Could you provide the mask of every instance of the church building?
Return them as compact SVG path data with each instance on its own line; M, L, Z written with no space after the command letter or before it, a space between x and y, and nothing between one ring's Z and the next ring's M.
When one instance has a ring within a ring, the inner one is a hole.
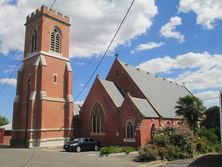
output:
M81 136L89 136L98 139L104 145L130 145L139 147L144 145L146 143L151 141L151 134L154 129L169 126L180 126L180 122L181 118L176 117L175 109L176 103L180 98L191 94L186 87L158 77L122 62L116 59L113 64L105 80L97 77L80 111L81 131Z
M139 147L150 141L152 132L155 128L170 126L180 126L180 120L175 113L175 109L176 103L180 98L191 94L186 87L158 77L122 62L116 58L105 80L97 76L87 97L81 107L74 105L72 93L72 70L69 57L69 35L70 19L62 14L43 6L26 18L26 28L24 52L24 56L17 78L17 89L14 104L11 146L18 147L38 147L62 145L64 142L72 137L89 137L100 140L102 146L115 145L129 145Z

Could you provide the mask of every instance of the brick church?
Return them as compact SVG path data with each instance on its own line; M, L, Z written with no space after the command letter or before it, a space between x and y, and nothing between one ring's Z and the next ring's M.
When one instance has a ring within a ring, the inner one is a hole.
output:
M114 62L105 80L103 80L97 76L88 95L85 100L82 106L74 105L72 94L72 70L69 57L69 30L70 24L69 17L43 6L26 18L26 30L23 62L18 72L18 79L16 95L14 102L13 121L11 145L17 147L39 147L61 145L67 140L72 137L89 137L97 139L101 141L102 145L124 145L141 146L150 141L153 129L168 126L180 126L180 118L176 117L175 110L176 103L179 98L191 94L185 87L155 76L132 66L124 63L117 59Z

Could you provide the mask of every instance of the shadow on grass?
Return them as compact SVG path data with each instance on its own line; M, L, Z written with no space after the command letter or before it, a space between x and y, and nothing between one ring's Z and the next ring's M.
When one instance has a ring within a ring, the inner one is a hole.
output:
M190 167L222 167L222 154L218 155L220 154L216 154L214 155L209 155L203 156L197 159L187 166Z

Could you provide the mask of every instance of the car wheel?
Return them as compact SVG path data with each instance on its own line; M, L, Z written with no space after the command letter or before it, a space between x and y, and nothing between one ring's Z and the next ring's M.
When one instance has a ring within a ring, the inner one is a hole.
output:
M94 150L96 151L100 150L99 149L98 145L95 145Z
M76 150L77 152L81 152L81 147L79 146L77 146Z

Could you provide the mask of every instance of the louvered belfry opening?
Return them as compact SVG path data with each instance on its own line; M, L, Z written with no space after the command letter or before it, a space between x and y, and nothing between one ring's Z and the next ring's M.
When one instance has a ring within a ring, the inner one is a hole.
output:
M31 42L32 40L31 47L31 52L35 52L37 49L37 31L35 28L33 32L32 31Z
M61 35L59 30L57 28L53 28L53 30L51 32L50 50L55 52L60 53L60 39Z

